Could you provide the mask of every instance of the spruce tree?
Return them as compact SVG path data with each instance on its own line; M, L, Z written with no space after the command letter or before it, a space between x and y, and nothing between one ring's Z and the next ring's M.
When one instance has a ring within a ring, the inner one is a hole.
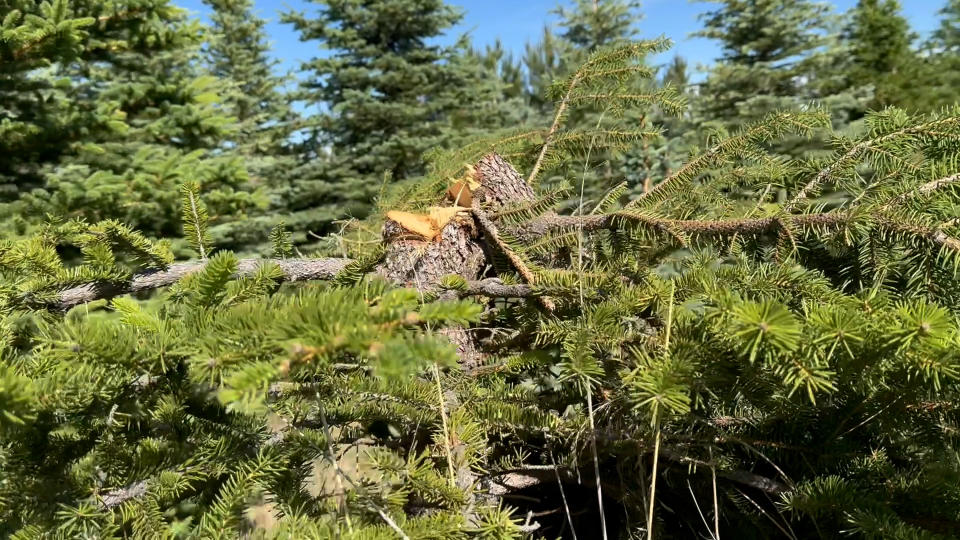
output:
M850 45L850 67L844 71L852 84L872 84L875 88L875 94L870 106L877 108L892 105L923 108L928 105L914 102L915 95L910 95L909 87L924 85L917 79L925 73L921 68L922 63L910 46L915 38L906 19L900 14L901 8L899 0L860 0L852 10L844 36Z
M76 13L65 0L44 4L24 0L4 3L2 25L0 29L0 163L0 203L15 198L19 192L42 184L41 166L55 160L78 137L78 133L98 129L108 129L112 110L102 110L97 123L87 116L71 115L71 106L63 97L62 88L66 81L57 78L51 71L57 62L68 62L83 55L89 48L89 34L97 21L93 18Z
M285 80L275 75L274 70L278 62L270 59L267 38L264 28L266 22L254 13L252 0L204 0L213 10L211 17L211 33L206 53L212 74L220 80L230 84L230 91L224 97L227 112L236 119L232 142L245 157L281 154L291 130L292 113L288 102L280 92Z
M224 85L220 92L225 112L234 118L231 131L221 142L221 152L241 159L251 184L265 189L269 193L270 206L242 221L233 221L213 229L220 243L260 252L269 252L268 232L283 220L281 216L288 206L291 187L289 172L296 164L292 138L297 128L298 120L288 96L283 94L282 88L289 80L274 73L278 62L270 59L264 20L253 12L253 2L246 0L204 0L212 9L211 20L212 26L208 35L205 55L210 71Z
M299 230L325 231L336 218L365 216L371 209L371 201L380 191L386 176L397 182L424 173L424 152L444 145L457 133L451 121L460 114L468 114L476 96L478 69L457 60L467 49L463 39L449 46L432 43L461 19L461 12L439 0L403 0L383 2L368 0L318 0L316 14L288 13L283 16L299 32L303 41L314 41L328 53L302 65L307 76L299 96L309 106L324 109L310 119L310 135L302 147L303 164L292 173L296 183L289 203L297 213L290 224Z
M478 98L470 109L462 111L456 117L455 123L467 129L474 129L481 134L489 134L490 130L518 127L539 119L529 104L526 85L526 76L521 62L516 60L511 53L504 49L502 42L498 38L493 45L488 45L482 50L473 48L467 54L457 57L458 62L463 63L466 70L472 65L481 69L474 78Z
M559 34L585 57L599 48L629 41L637 32L636 25L641 17L639 11L642 3L635 0L576 0L571 8L560 6L553 11L560 19L558 24L564 30Z
M721 120L726 126L739 126L779 109L794 109L802 102L800 84L807 71L810 57L826 44L830 20L830 11L826 5L808 0L723 0L720 6L700 16L705 27L695 35L720 40L722 53L718 64L713 67L700 93L706 97L699 103L703 118Z
M50 17L63 17L71 12L95 21L82 41L77 43L79 54L55 64L39 77L57 81L43 102L73 126L65 131L72 140L61 141L55 153L33 155L33 166L41 177L24 185L10 209L21 216L56 216L64 220L82 216L92 220L119 219L153 236L170 236L179 232L180 185L187 181L197 181L210 195L210 208L217 222L233 220L266 203L266 198L251 187L242 160L218 154L231 120L218 106L218 79L203 73L198 63L204 27L165 0L155 0L136 5L95 2L62 7Z

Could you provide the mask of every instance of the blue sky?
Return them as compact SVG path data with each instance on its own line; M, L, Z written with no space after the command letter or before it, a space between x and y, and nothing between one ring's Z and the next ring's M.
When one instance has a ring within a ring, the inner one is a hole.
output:
M563 0L453 0L449 2L460 7L466 12L463 22L451 31L453 36L469 32L475 44L481 46L500 38L507 48L521 55L526 42L538 39L545 24L552 24L556 20L548 13ZM640 37L655 37L664 34L675 42L674 48L657 59L664 63L676 53L688 58L692 67L711 63L719 53L715 41L688 37L691 33L699 29L698 14L712 7L709 3L686 0L644 0L642 9L644 17L639 26ZM297 69L300 62L316 55L319 51L315 43L301 43L291 26L279 23L279 13L287 10L310 11L316 9L316 5L302 0L273 1L255 0L257 14L269 21L267 27L275 57L282 62L280 68L284 71ZM901 0L906 15L916 32L924 36L937 26L937 12L947 0ZM210 10L199 0L173 0L177 4L202 17ZM857 0L832 0L838 12L843 12L855 4Z

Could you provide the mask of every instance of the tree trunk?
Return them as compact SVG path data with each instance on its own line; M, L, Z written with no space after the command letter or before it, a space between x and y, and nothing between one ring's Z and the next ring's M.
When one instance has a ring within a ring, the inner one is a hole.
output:
M456 274L468 281L476 281L489 264L487 253L499 248L484 235L484 229L474 215L465 213L456 217L446 225L436 239L428 240L411 234L395 221L388 219L384 226L383 237L387 252L384 260L377 268L376 273L397 284L412 287L425 292L432 291L444 276ZM516 170L499 155L492 153L482 158L474 169L475 179L481 184L473 198L486 211L495 212L509 205L534 201L534 192ZM468 328L449 328L441 331L456 345L463 370L472 370L480 364L481 356L478 340Z

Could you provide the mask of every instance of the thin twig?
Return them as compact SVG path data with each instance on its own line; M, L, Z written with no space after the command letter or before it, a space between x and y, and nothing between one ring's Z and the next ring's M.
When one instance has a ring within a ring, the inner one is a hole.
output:
M647 536L648 540L653 540L654 536L654 515L656 496L656 490L658 471L658 464L660 451L661 435L661 429L658 417L655 430L656 431L655 438L654 455L652 468L650 494L649 500L647 522Z
M703 523L711 537L711 539L716 540L714 535L710 528L702 511L697 500L696 496L693 491L692 486L688 478L686 482L688 486L688 489L694 502L699 515Z
M793 540L797 540L795 535L791 534L788 530L781 526L779 522L771 517L767 511L763 509L760 505L747 495L746 493L739 489L736 490L751 503L766 517L787 537Z
M713 535L716 540L720 540L719 519L719 513L716 476L716 468L712 454L712 446L709 450L710 454L711 468L710 466L711 474L714 515L714 531Z
M899 401L902 396L898 396L892 401L888 404L872 415L866 418L866 419L837 436L837 438L842 437L848 434L862 426L868 423L872 420L877 417Z
M453 463L452 450L450 444L450 437L447 420L446 409L439 371L438 365L434 361L433 368L433 372L437 389L438 397L438 401L441 418L444 441L444 448L446 453L448 470L450 476L451 484L455 484L456 478L453 467Z
M344 472L335 458L332 449L332 439L322 403L318 407L324 434L327 444L328 452L331 463L337 473L336 477L347 481L353 488L357 487L350 477ZM409 537L385 511L372 501L366 501L368 506L378 513L385 523L404 540L410 540ZM345 504L344 507L344 512L349 530L351 528L349 517ZM337 488L343 493L341 485ZM318 403L321 397L317 395Z
M563 484L558 471L555 459L551 450L550 454L552 466L560 491L567 520L571 530L573 540L577 540L577 537L574 525L572 519L571 511L568 504Z
M591 447L597 493L598 506L600 514L602 537L605 540L608 538L603 499L599 462L595 429L595 424L591 390L588 384L585 388L588 410L588 414L591 436Z
M653 460L647 522L647 536L648 540L653 540L654 536L654 516L656 497L656 489L658 473L658 467L662 434L661 423L661 412L658 406L654 413L655 435L654 455ZM672 327L673 309L676 287L675 281L671 281L671 287L664 338L664 355L668 359L670 355L670 343Z

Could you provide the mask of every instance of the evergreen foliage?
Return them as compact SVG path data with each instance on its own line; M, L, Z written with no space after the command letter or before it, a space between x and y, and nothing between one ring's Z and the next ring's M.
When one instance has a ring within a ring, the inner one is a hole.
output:
M703 36L722 40L724 56L697 88L682 57L659 70L648 59L669 47L666 39L635 41L638 2L577 0L556 10L561 25L517 60L499 44L472 49L466 36L445 47L435 39L459 21L460 13L440 0L322 0L314 13L287 13L284 20L328 51L307 64L309 76L296 96L282 94L251 0L212 0L212 32L164 0L12 2L0 2L0 213L0 326L0 537L63 538L952 538L960 536L960 440L960 106L954 102L958 2L945 3L942 25L919 50L895 0L860 0L843 25L816 1L724 0L704 17ZM305 258L307 242L341 257ZM294 97L309 103L302 124L291 111Z
M554 104L561 94L550 86L540 86L537 82L550 78L554 83L564 77L570 77L594 52L629 42L635 38L642 15L639 2L620 0L601 2L579 0L569 7L560 6L552 12L559 17L557 35L551 35L547 29L540 43L527 48L527 67L530 72L531 88L536 95L530 97L535 107L546 108L547 121L552 118ZM596 205L607 191L626 181L631 186L643 185L643 179L624 171L624 163L635 164L637 155L648 154L650 144L660 139L654 135L657 123L635 108L620 108L614 103L609 108L602 99L589 106L584 104L566 113L565 124L570 129L597 132L601 131L614 132L647 131L648 135L634 144L624 144L613 152L601 145L585 144L591 150L578 158L565 161L563 167L552 171L557 178L572 179L577 188L568 204L573 208ZM653 70L647 58L637 55L633 75L621 77L617 80L623 94L650 95L662 90L669 92L670 88L660 88L652 79ZM666 117L674 113L676 109L666 111ZM644 64L645 69L635 69Z
M382 256L341 263L331 285L281 285L294 272L290 258L251 264L211 245L200 191L184 187L184 227L203 259L192 271L177 270L166 243L155 243L114 222L50 224L31 238L6 242L1 249L3 346L0 508L6 517L3 533L11 536L370 537L518 537L524 534L633 535L686 538L719 530L762 536L949 537L959 528L952 502L960 477L952 439L957 383L959 229L956 220L960 108L916 119L895 108L869 114L863 132L835 136L831 155L811 162L785 161L767 150L777 139L830 129L825 112L775 113L717 140L625 205L623 187L603 197L591 212L565 216L552 211L563 196L542 190L526 203L485 215L482 184L473 208L479 237L495 248L493 290L452 275L433 288L398 289L366 274ZM534 185L542 169L578 156L585 146L577 129L563 124L580 106L669 107L672 97L662 92L640 98L622 87L622 77L647 70L635 60L664 46L658 40L599 50L570 76L557 82L556 126L491 145L514 153ZM45 308L67 303L66 296L115 290L161 276L177 275L173 286L144 303L125 297L95 301L60 314ZM480 365L463 366L447 336L471 325L483 350ZM453 169L485 143L439 159L433 174ZM278 256L289 256L289 237L279 228L272 236ZM584 132L610 146L634 137ZM773 182L788 195L781 203L770 196ZM437 183L427 182L407 197L422 197ZM84 257L62 258L72 248Z
M523 64L527 73L527 84L531 106L538 112L545 116L549 115L553 109L553 104L547 97L547 91L550 85L555 81L569 73L570 49L570 43L555 35L549 26L545 26L538 42L526 44L523 59Z
M875 88L875 95L871 105L875 108L892 105L902 106L916 101L905 96L908 87L917 85L922 65L910 47L914 37L910 32L909 24L900 14L900 3L896 0L860 0L853 10L845 36L850 45L851 68L845 72L851 81L872 84Z
M301 165L292 172L294 186L286 205L296 212L288 221L293 227L321 232L330 231L333 220L349 216L364 217L371 209L370 203L388 177L396 182L423 174L425 151L452 144L459 133L458 126L476 127L476 119L483 118L484 86L478 83L484 71L459 58L467 47L463 39L448 47L430 42L462 19L459 11L440 0L401 0L387 3L367 0L332 0L319 3L316 13L287 13L284 17L306 41L316 41L328 53L302 65L308 75L298 96L308 105L325 109L311 119L309 136L303 145Z
M809 0L724 0L718 8L701 15L705 27L696 35L722 41L721 61L713 66L707 80L700 90L703 99L697 103L699 122L718 122L727 129L742 126L777 110L799 110L814 100L833 112L838 127L863 114L865 97L858 81L853 84L833 80L846 72L849 46L834 39L835 17L826 4ZM800 155L807 149L791 150L789 140L784 151L795 156Z
M55 158L70 141L69 118L68 103L42 98L56 91L56 80L51 77L33 77L36 71L49 68L55 62L72 60L83 52L83 44L95 19L74 13L66 0L42 4L26 1L5 2L0 37L0 112L2 119L0 127L0 184L3 188L0 201L10 200L22 189L40 183L40 167L44 162ZM109 111L103 111L103 117L109 117Z
M941 18L939 26L933 33L933 42L940 47L946 52L956 52L960 47L960 3L956 0L947 0L945 6L938 12Z
M799 95L798 86L805 64L801 61L826 43L824 31L828 23L829 11L826 5L808 0L795 1L789 0L724 0L719 7L702 15L704 28L696 35L719 40L722 44L722 61L715 66L701 93L710 97L703 105L706 117L720 119L729 124L740 125L777 109L795 107L795 97Z
M939 12L940 18L940 24L924 47L926 67L932 74L923 81L928 87L922 97L924 101L933 107L952 104L960 101L957 90L960 86L960 80L957 75L960 70L960 4L954 0L948 0L943 8Z
M299 122L288 97L281 91L288 79L274 74L278 63L270 58L264 20L255 14L251 0L204 0L213 9L205 53L209 70L221 83L222 108L234 119L233 128L220 143L220 152L243 161L250 185L269 194L269 204L263 199L247 220L236 220L214 227L212 232L220 244L251 251L266 253L269 232L277 223L277 216L286 212L291 186L288 171L297 164L291 142Z
M249 163L252 157L271 158L282 154L291 130L292 112L280 90L285 80L273 74L277 62L270 59L264 20L254 14L252 0L205 0L213 9L210 43L207 52L212 74L232 86L225 102L228 111L235 120L235 131L232 135L232 142ZM269 172L264 173L265 181L276 175Z
M266 197L250 185L244 164L235 157L217 152L232 121L218 106L217 79L204 74L196 62L203 37L203 28L165 0L136 3L94 2L23 3L22 11L11 10L4 23L20 41L10 41L38 56L26 62L14 48L0 60L10 75L3 84L18 95L4 121L18 136L4 137L4 144L22 145L5 148L0 166L13 181L17 200L4 209L19 216L52 215L67 219L82 216L90 220L116 219L156 237L179 235L179 185L186 180L197 181L208 194L213 215L223 221L234 219L266 205ZM27 224L13 223L13 232L22 232Z
M564 30L559 35L582 54L594 52L599 48L621 43L633 37L637 31L636 25L640 17L638 11L642 4L635 0L616 0L604 2L589 0L576 0L572 8L559 7L553 12L560 18L559 25Z

